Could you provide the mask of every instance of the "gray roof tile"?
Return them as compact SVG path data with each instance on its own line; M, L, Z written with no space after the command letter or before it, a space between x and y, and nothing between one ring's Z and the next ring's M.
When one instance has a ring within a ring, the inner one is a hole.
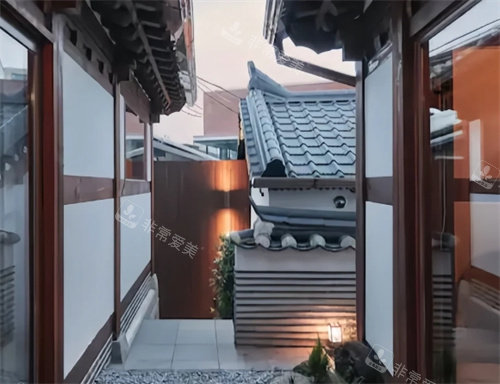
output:
M305 177L353 177L355 170L355 95L354 90L311 92L290 92L256 69L253 63L249 63L250 80L249 85L249 93L246 99L241 100L240 107L250 176Z

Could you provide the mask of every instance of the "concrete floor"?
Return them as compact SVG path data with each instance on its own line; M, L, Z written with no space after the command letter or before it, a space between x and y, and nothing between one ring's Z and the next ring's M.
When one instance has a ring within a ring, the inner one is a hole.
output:
M280 348L248 347L235 347L233 324L231 320L145 320L134 341L127 359L123 368L127 370L189 369L204 370L224 369L229 370L265 370L276 369L289 370L307 358L310 352L310 348Z

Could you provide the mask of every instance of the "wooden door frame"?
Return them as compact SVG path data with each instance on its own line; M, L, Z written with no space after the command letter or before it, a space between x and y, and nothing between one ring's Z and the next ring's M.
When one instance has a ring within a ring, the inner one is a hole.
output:
M35 283L38 293L35 302L36 311L35 334L35 341L38 345L35 354L36 368L35 373L37 382L45 383L54 382L63 382L64 322L63 304L64 300L64 263L63 221L64 217L62 107L62 83L61 62L63 46L62 37L63 24L61 19L54 17L52 26L56 40L52 43L47 43L42 45L41 68L41 117L40 136L36 143L38 166L36 171L38 192L35 193L38 205L34 212L39 238L36 244Z
M393 67L396 80L394 105L395 111L394 149L395 175L398 180L394 187L395 224L394 235L394 254L406 256L394 258L394 286L399 288L394 291L395 308L394 325L394 339L401 341L395 345L394 353L396 362L404 363L410 369L414 369L424 378L432 378L432 336L433 330L431 233L430 226L432 215L428 192L431 184L431 163L429 101L426 96L430 90L429 77L428 40L479 2L477 0L451 1L438 4L430 2L412 17L407 17L403 5L396 6L392 19L395 42L400 45L395 50L401 65L402 71L398 72L398 67ZM402 310L406 315L401 317Z
M31 43L30 50L36 52L29 57L31 75L29 87L31 99L29 111L29 177L30 279L30 381L44 383L63 382L63 238L62 160L62 118L60 105L62 100L61 73L54 68L59 68L61 48L60 42L56 41L53 31L57 31L59 23L54 19L51 32L47 27L43 14L33 3L8 0L0 4L1 16L16 31Z

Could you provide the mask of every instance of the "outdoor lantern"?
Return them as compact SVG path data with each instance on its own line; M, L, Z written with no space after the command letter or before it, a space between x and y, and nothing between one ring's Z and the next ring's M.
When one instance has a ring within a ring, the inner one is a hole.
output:
M336 324L331 324L331 322L328 326L328 338L330 343L335 344L341 344L342 342L342 328L338 323Z

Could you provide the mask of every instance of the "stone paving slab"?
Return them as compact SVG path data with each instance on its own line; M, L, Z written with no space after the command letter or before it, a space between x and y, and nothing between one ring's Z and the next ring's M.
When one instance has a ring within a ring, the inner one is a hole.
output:
M166 369L181 370L212 370L216 369L229 370L251 370L270 371L274 369L289 370L307 358L310 352L310 348L275 348L235 346L233 324L231 320L190 320L145 320L142 325L132 346L128 357L124 365L112 367L118 371L129 370L162 370Z

